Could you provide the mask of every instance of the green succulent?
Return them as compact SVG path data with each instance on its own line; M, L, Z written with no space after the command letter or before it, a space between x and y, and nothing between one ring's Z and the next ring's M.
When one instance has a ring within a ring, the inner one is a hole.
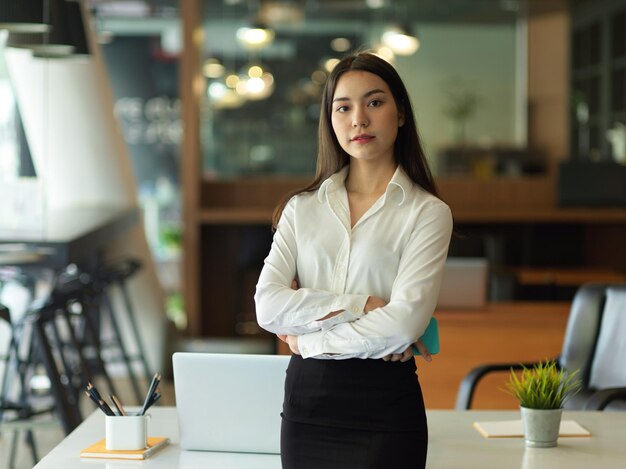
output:
M555 360L546 360L535 365L531 368L523 367L520 377L511 369L509 380L506 384L506 391L516 397L522 407L536 409L561 409L566 401L580 390L581 384L578 377L579 369L570 373L558 368Z

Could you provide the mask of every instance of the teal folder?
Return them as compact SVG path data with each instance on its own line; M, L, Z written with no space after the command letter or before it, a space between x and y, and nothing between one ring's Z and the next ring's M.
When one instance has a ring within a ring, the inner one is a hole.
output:
M436 318L432 317L424 333L420 338L425 345L431 355L439 353L440 349L439 335L438 330L438 323ZM420 353L415 345L413 345L413 349L414 355L420 355Z

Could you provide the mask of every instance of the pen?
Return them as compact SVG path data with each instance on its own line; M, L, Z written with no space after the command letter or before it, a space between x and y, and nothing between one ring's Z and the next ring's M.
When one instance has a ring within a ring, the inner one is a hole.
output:
M161 395L158 391L154 393L144 412L146 411L155 403L160 399Z
M90 398L105 415L111 416L115 415L114 414L108 405L101 399L97 399L89 390L85 390L84 392L86 396Z
M98 402L88 390L85 390L84 392L87 397L91 399L99 408L100 406Z
M87 390L94 395L96 399L102 399L101 396L98 391L95 387L91 382L88 382L87 386Z
M101 396L93 384L89 382L87 386L87 390L90 394L93 401L97 403L104 413L111 416L115 415L111 408Z
M151 399L160 381L161 377L157 371L153 377L152 381L145 399L142 408L137 415L143 415L148 407Z
M115 416L115 414L104 400L100 399L99 402L99 404L101 408L105 413L106 415L111 416Z
M103 412L104 412L108 415L115 415L111 408L102 397L94 385L90 383L87 383L87 390L94 396L95 402L99 402L102 407Z
M120 416L126 416L126 412L125 412L121 403L117 397L115 395L109 394L109 396L111 400L116 408Z

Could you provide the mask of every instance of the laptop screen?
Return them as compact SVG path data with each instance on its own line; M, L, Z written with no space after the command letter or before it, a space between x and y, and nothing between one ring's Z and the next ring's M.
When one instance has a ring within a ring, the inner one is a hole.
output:
M198 353L177 352L173 356L174 385L180 434L181 449L194 450L279 454L281 417L286 369L290 356Z

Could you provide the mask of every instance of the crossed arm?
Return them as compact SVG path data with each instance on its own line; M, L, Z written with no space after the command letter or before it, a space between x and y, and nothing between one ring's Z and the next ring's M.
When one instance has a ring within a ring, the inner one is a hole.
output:
M382 358L385 361L390 361L394 362L398 361L405 362L413 358L413 349L411 344L401 353L388 354ZM292 353L300 355L298 344L298 336L294 335L281 334L277 334L277 337L288 345ZM365 314L378 308L383 307L388 303L381 298L373 296L369 296L365 305L364 310ZM432 361L432 357L427 348L420 339L414 343L423 359L428 362ZM321 321L337 316L342 311L334 311L319 320ZM297 290L298 288L297 282L294 280L291 285L292 289Z

